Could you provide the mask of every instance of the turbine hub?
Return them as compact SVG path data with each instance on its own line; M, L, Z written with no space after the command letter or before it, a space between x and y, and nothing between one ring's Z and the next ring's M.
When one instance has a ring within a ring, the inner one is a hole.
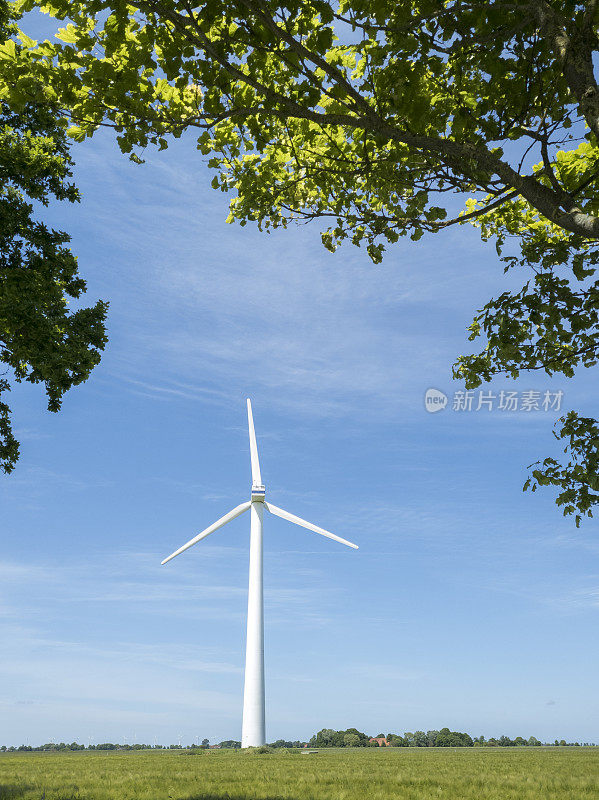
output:
M265 487L262 485L252 485L251 494L251 502L265 502Z

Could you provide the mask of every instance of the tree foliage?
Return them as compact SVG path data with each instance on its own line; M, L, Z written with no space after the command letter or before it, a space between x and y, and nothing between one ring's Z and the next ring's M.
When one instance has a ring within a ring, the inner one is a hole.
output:
M534 492L538 486L550 485L560 489L556 502L559 506L564 506L564 513L571 514L577 510L581 513L591 515L591 509L599 500L599 426L595 419L580 417L576 412L570 411L561 421L561 428L558 434L553 433L557 439L566 440L565 453L571 457L565 465L550 457L531 466L535 467L525 485L525 489L530 487Z
M67 22L54 41L39 44L21 35L27 58L17 58L14 42L0 49L3 66L13 77L10 93L18 101L42 83L48 102L60 104L72 118L71 135L82 140L103 124L115 128L121 148L135 160L150 143L162 148L189 129L197 131L198 146L216 172L213 187L234 192L229 219L267 229L319 219L324 221L323 244L332 251L344 240L366 247L373 261L379 262L386 246L407 235L414 240L454 224L476 224L484 239L493 239L507 268L530 273L520 291L505 292L481 309L470 328L470 340L483 343L480 351L459 357L453 372L471 388L503 372L515 378L524 369L571 376L577 366L594 366L599 350L597 261L599 234L599 93L592 62L597 49L598 0L338 0L232 0L129 0L15 0L17 11L41 10ZM589 515L598 497L585 489L587 452L575 452L575 460L544 482L566 481L571 492L563 512ZM452 196L468 196L464 211L455 214ZM520 245L518 256L504 246L514 240Z
M71 162L65 132L48 106L35 104L32 97L18 102L7 90L7 83L0 78L0 246L0 360L7 368L0 376L0 396L10 390L10 380L45 384L49 411L59 411L63 394L71 387L84 381L98 362L106 340L104 325L107 304L100 301L90 308L69 309L68 298L79 298L85 290L85 283L78 273L76 258L65 245L71 239L66 233L49 229L34 213L33 200L47 206L50 197L75 202L80 198L77 189L69 182ZM13 470L19 454L19 444L12 430L10 406L0 398L0 468L7 473ZM11 27L5 2L0 8L0 39L10 44Z
M527 740L520 736L512 739L505 735L496 738L492 737L487 740L484 736L472 737L467 733L452 731L447 727L437 730L406 732L402 734L388 733L386 737L379 735L375 739L386 738L388 746L395 747L465 747L530 746L534 747L542 745L536 737L532 736ZM308 744L312 747L327 748L325 747L372 746L367 735L361 733L354 728L350 728L346 731L336 731L332 729L323 729L313 736Z
M309 742L309 746L314 747L347 747L368 746L370 737L366 734L357 730L356 728L350 728L346 730L323 729L314 735Z

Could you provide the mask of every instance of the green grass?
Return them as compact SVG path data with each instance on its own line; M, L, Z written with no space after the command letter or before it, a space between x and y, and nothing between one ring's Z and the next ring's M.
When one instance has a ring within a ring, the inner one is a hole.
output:
M191 757L179 751L123 752L24 753L0 755L0 800L494 800L599 800L599 748L503 749L369 749L350 751L321 751L315 755L281 754L256 755L226 751L212 751Z

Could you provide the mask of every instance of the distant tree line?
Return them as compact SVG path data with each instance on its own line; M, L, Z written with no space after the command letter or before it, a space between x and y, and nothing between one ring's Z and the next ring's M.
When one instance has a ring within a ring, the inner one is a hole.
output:
M193 744L189 745L175 744L167 745L157 744L153 745L140 743L132 744L121 744L111 743L89 744L87 747L83 744L79 744L75 742L69 744L64 742L56 743L47 743L39 746L21 745L17 747L13 746L0 746L0 752L66 751L89 750L106 751L121 750L119 751L148 750L156 749L161 750L205 748L208 746L208 739L205 744L199 745ZM226 746L224 743L220 746Z
M38 746L32 746L23 744L17 747L13 746L0 746L0 752L7 752L60 751L95 750L134 750L157 749L163 749L163 745L127 744L101 743L96 745L90 744L87 747L83 744L78 744L77 742L67 743L62 742L58 743L51 742ZM177 747L176 744L170 747Z
M580 746L579 742L567 742L563 739L552 743L544 743L532 735L528 739L518 736L513 739L504 735L497 738L492 737L488 739L481 735L473 738L467 733L452 731L446 727L439 730L407 732L403 734L390 733L386 734L380 733L375 737L371 737L355 728L344 730L323 729L314 735L309 742L309 747L377 747L381 746L400 747L524 747L551 746ZM593 746L592 743L584 743L584 746Z
M4 752L41 751L65 751L86 750L85 745L73 742L69 744L67 743L61 742L59 743L48 743L38 746L25 745L23 744L17 747L4 745L0 747L0 751Z
M563 739L552 742L542 742L532 735L528 739L518 736L513 739L504 735L487 739L483 736L473 737L466 733L456 732L446 727L438 730L406 732L402 735L393 733L381 734L373 737L354 728L343 730L323 729L310 738L308 744L299 740L294 741L279 739L269 744L268 748L301 748L307 746L317 748L336 747L377 747L382 745L392 747L524 747L553 746L581 746L578 742L568 742ZM0 745L0 752L67 751L93 750L100 751L167 750L180 750L209 749L209 739L203 739L201 745L195 744L186 745L178 744L162 745L105 743L84 745L76 742L68 743L48 743L38 746L27 745L13 746ZM225 740L214 746L220 749L241 749L241 742L234 740ZM594 746L594 743L584 742L582 746Z
M299 740L291 741L286 740L282 739L280 739L268 744L269 747L277 749L280 748L288 748L286 749L299 748L304 747L305 743Z

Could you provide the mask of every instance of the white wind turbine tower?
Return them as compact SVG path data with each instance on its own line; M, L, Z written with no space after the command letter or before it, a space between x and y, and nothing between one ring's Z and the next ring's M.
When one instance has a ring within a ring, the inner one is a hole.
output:
M162 561L163 565L207 536L250 509L251 513L249 579L245 675L242 733L242 747L259 746L265 744L264 640L263 575L263 514L264 508L273 514L314 532L358 550L356 545L265 501L265 488L262 484L251 403L248 398L247 403L252 478L251 499L239 505L229 512Z

